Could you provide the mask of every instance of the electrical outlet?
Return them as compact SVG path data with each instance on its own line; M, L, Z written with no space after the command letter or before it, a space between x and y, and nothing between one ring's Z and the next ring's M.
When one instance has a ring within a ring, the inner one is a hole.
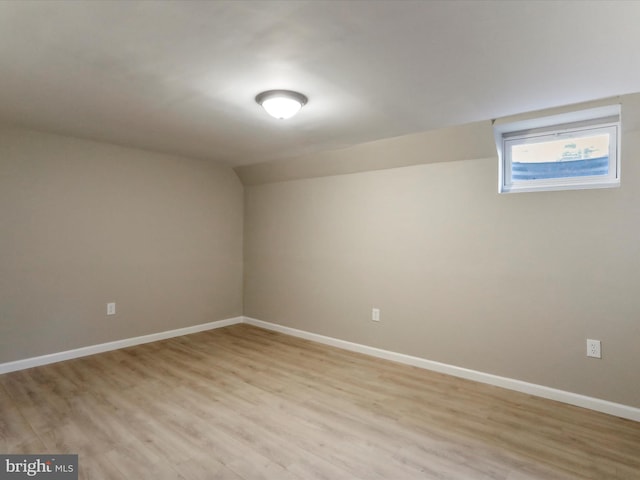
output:
M372 321L380 321L380 309L378 308L373 308L372 311L372 315L371 317Z
M112 302L113 303L107 303L107 315L115 315L116 313L116 304Z
M587 357L601 358L601 344L600 340L587 339Z

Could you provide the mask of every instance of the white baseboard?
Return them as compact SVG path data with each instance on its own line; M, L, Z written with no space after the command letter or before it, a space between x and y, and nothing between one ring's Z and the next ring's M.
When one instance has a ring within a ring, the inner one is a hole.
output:
M188 327L141 336L35 357L0 364L0 374L20 370L128 347L237 324L244 323L347 350L401 363L516 391L581 407L640 422L640 409L633 407L566 391L451 365L342 340L247 317L236 317Z
M56 353L9 362L0 364L0 374L58 362L137 345L185 335L202 331L220 328L243 322L243 317L236 317L227 319L152 334L130 338L109 342Z
M593 410L604 413L640 422L640 409L625 405L527 382L455 366L425 359L342 340L247 317L243 317L244 323L332 346L351 351L422 368L458 377L504 388Z

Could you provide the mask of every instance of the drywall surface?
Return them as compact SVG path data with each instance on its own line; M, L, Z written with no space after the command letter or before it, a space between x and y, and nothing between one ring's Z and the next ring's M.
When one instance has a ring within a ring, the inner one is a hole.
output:
M242 186L232 169L212 166L204 162L60 136L4 127L0 132L0 363L234 317L242 313ZM116 302L116 315L106 316L106 302Z
M491 124L489 120L439 129L365 143L351 147L317 153L289 159L285 159L238 167L234 168L244 185L254 185L306 178L328 176L400 167L435 162L446 162L488 156L495 152ZM426 148L439 151L439 155L435 156Z
M623 135L622 184L621 188L499 195L497 191L498 163L495 156L245 187L244 315L324 335L629 405L640 408L640 347L640 131L627 129ZM586 357L586 338L602 340L602 360ZM437 162L441 147L431 149L420 147ZM371 321L371 308L380 308L380 322Z

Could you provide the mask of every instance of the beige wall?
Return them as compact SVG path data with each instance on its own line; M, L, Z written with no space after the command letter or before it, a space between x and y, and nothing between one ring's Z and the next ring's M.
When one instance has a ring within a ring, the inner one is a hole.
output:
M481 158L245 187L245 251L244 312L247 316L329 336L630 405L640 407L640 189L640 131L634 128L623 135L622 188L610 189L497 195L497 158ZM603 360L586 359L586 337L602 340ZM417 147L430 161L447 156L436 143L425 142ZM381 308L381 322L371 322L371 307ZM401 144L394 153L402 155Z
M487 120L468 124L364 143L353 147L316 153L293 158L238 167L234 169L245 185L253 185L306 178L345 174L401 167L426 163L447 162L471 158L478 158L492 155L496 152L491 122ZM438 155L425 155L423 149L426 144L430 149L439 151ZM460 137L465 138L464 142L459 141Z
M242 312L242 186L232 169L209 166L204 162L24 130L0 129L0 363L237 316ZM117 316L105 316L108 301L117 302Z
M623 100L624 135L622 187L618 189L497 195L497 159L487 155L487 122L378 142L307 159L299 166L284 161L241 171L247 184L268 182L280 178L319 177L244 187L244 315L330 336L640 407L640 385L637 371L640 360L640 166L640 95ZM188 159L18 129L2 128L0 132L0 363L237 316L243 313L243 187L232 170ZM604 359L585 358L585 338L602 339ZM117 301L117 316L105 316L106 302ZM371 307L381 308L382 322L370 321ZM450 152L446 147L452 135L463 143ZM321 177L329 173L368 170L374 171Z

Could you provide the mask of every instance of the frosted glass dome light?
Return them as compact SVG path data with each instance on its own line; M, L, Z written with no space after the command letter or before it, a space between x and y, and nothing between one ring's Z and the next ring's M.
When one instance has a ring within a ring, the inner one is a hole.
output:
M266 110L268 114L278 119L287 119L293 117L308 101L307 97L297 92L285 90L270 90L258 94L255 99L257 103L261 105Z

